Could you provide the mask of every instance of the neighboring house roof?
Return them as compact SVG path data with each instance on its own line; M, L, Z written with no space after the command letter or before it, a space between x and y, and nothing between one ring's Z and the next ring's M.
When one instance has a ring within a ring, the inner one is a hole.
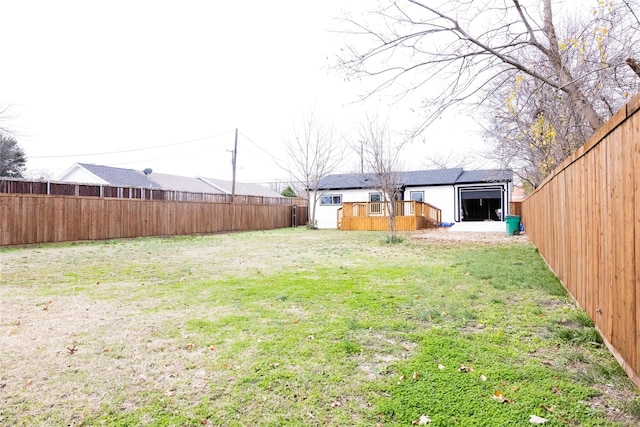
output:
M160 185L162 189L198 193L221 194L225 194L224 191L210 185L198 178L194 178L153 172L147 177Z
M151 172L147 175L143 171L82 163L76 163L68 170L62 174L59 180L65 182L70 182L74 175L74 171L80 170L89 172L91 176L79 174L88 179L96 179L109 185L127 187L140 187L198 193L217 194L232 194L232 182L218 179L199 177L195 178ZM236 195L267 197L283 197L278 193L260 185L247 183L236 182Z
M235 194L238 195L256 196L267 197L283 197L281 194L257 184L249 183L236 182L235 189ZM228 194L232 194L232 181L229 181L211 178L199 177L199 178L210 185L215 187Z
M130 169L120 168L82 163L77 163L78 166L81 167L114 186L143 187L148 188L161 189L160 185L153 181L146 175L142 171L138 171Z
M513 172L508 170L484 170L464 171L463 168L453 168L449 169L443 169L400 172L400 180L403 187L431 186L475 183L492 182L500 181L501 182L512 180ZM350 189L362 189L374 187L374 174L336 174L329 175L320 180L318 187L321 190Z

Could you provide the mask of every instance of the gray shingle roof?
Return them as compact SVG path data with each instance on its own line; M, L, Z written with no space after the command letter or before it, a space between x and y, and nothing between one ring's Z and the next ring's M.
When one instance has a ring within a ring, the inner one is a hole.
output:
M89 171L95 175L106 181L111 185L117 186L140 187L160 189L160 185L150 179L143 172L130 169L111 167L106 166L82 163L77 164Z
M257 196L262 197L283 197L278 193L263 186L256 184L250 183L236 182L235 191L235 195ZM220 189L227 194L232 194L232 181L223 180L210 178L201 177L198 178Z
M98 165L79 163L77 164L114 186L133 187L140 187L198 193L221 194L231 194L232 182L223 180L199 177L195 178L152 172L147 176L142 171ZM276 192L257 184L236 182L236 195L267 197L284 197Z
M473 170L471 171L464 171L455 183L469 183L492 182L496 182L513 181L513 171L509 170Z
M404 186L444 185L455 183L458 178L463 172L463 168L454 168L450 169L446 169L428 170L404 172Z
M449 185L464 183L475 183L501 181L508 181L512 180L513 171L503 170L486 170L464 171L463 168L428 170L401 172L400 180L403 186L426 186ZM322 190L351 189L358 189L373 188L375 180L373 174L359 174L335 174L324 177L319 183L318 188Z
M157 173L154 172L149 175L149 179L154 181L164 189L169 190L197 193L220 194L225 194L223 191L208 184L199 178L195 178Z

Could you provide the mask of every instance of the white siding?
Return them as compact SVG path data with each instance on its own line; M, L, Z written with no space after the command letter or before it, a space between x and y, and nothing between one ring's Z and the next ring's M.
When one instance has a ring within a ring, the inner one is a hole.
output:
M441 186L409 187L405 189L404 200L410 200L410 193L413 191L424 191L424 202L442 210L442 222L454 222L455 194L453 185L445 185Z
M63 182L81 183L92 184L99 184L108 185L108 182L105 181L82 167L76 165L69 170L62 174L57 180Z
M325 229L337 228L337 210L343 206L321 206L319 198L316 207L316 219L318 228ZM376 190L366 189L358 189L354 190L334 190L321 193L324 195L342 195L342 202L361 202L369 200L369 193L376 192Z

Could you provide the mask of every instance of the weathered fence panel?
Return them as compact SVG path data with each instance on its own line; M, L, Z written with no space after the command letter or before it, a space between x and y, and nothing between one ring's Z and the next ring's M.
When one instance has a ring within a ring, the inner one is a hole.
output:
M640 387L640 280L637 267L640 261L640 96L638 95L608 122L582 147L555 170L532 195L522 203L522 214L525 230L529 238L575 300L591 317L610 349L631 379Z
M0 177L0 193L13 194L30 194L105 197L114 198L164 200L223 203L268 204L286 205L301 204L301 200L296 198L278 197L271 197L240 195L204 193L198 193L170 190L165 190L135 187L120 187L97 184L88 184L46 181L33 181L21 179Z
M291 205L273 204L186 202L163 200L153 200L72 196L53 196L30 194L0 194L0 245L9 245L151 236L194 234L281 228L292 226Z

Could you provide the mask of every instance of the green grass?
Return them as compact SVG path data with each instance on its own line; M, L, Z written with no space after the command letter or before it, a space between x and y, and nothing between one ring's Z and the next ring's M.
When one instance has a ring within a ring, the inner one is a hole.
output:
M574 307L563 288L530 244L477 244L433 243L406 238L390 246L381 234L300 229L165 239L145 239L5 249L0 251L5 263L0 283L3 304L18 309L0 319L0 359L21 366L0 374L4 403L0 402L0 423L20 425L203 425L362 425L407 426L427 414L437 426L527 425L533 413L548 419L547 425L621 425L589 401L601 393L593 387L604 382L632 395L633 387L596 335L590 319ZM40 336L43 345L21 346L22 342L32 342L30 326L43 324L56 314L73 331L47 332ZM637 421L638 400L609 403ZM70 355L56 340L56 336L71 337L78 342L78 354ZM69 392L81 378L85 402ZM45 387L50 396L66 396L48 403L36 386ZM492 396L500 390L508 401L501 403ZM34 378L34 386L25 386L25 378Z

